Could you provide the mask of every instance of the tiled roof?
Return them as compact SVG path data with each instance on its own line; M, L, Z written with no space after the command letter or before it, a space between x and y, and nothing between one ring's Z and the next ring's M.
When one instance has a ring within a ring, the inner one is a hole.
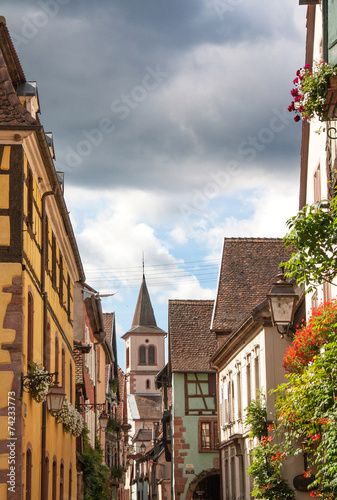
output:
M157 326L152 306L146 283L144 274L143 279L139 293L133 320L132 327L141 326L152 326L156 327Z
M169 300L169 352L171 367L171 371L206 371L211 370L210 363L210 355L214 353L217 348L217 343L216 334L210 331L210 327L214 302L211 300Z
M150 429L139 429L133 439L133 441L148 441L152 440L152 430Z
M112 336L112 332L114 316L114 312L110 312L112 313L103 313L104 332L105 331L107 335L107 338L110 342L111 344Z
M134 396L138 411L140 419L162 419L162 399L161 395L147 396L141 396L135 394Z
M286 249L281 239L273 238L269 239L259 238L225 238L220 272L217 296L214 308L214 314L211 328L216 331L229 332L236 328L245 317L259 304L265 299L277 274L280 262L290 259L291 249Z
M37 125L38 123L21 103L12 83L2 51L0 49L0 125Z
M129 334L137 333L146 334L156 334L167 335L164 331L157 326L155 317L146 283L145 276L143 275L142 283L140 289L137 302L132 324L131 329L122 336L123 340L127 338Z

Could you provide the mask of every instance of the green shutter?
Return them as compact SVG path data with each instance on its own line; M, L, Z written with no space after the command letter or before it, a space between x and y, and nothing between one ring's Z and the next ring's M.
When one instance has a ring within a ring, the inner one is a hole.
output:
M337 65L337 0L325 0L323 4L324 21L324 60L325 58L329 64Z

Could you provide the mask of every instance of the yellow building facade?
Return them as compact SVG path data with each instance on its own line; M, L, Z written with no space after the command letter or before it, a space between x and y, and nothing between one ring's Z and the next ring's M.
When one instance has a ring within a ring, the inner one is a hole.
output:
M5 19L0 16L0 345L0 500L56 500L77 499L76 437L77 429L62 422L48 411L46 402L37 402L27 388L22 387L23 378L29 374L33 366L43 367L49 373L56 373L53 378L66 395L71 412L75 405L75 362L73 352L73 283L85 280L81 262L62 191L53 162L52 144L49 135L44 132L36 114L39 110L36 84L26 81L6 26Z

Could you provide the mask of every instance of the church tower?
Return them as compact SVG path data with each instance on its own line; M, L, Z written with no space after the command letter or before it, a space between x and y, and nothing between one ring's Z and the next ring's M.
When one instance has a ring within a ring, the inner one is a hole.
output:
M160 391L155 388L155 377L165 364L165 357L164 340L167 333L157 326L144 274L139 293L131 329L125 333L122 337L125 341L126 367L125 371L128 378L128 393L138 395L151 395L158 394Z

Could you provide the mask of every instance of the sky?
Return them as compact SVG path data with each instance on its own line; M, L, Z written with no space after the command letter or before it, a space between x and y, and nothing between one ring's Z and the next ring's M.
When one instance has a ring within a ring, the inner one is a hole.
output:
M56 170L65 172L65 196L85 271L87 283L102 294L115 293L112 297L102 299L103 311L115 312L118 337L126 332L131 326L144 266L147 283L158 326L167 331L168 299L215 299L219 266L224 237L283 237L286 232L286 221L298 211L301 127L287 110L291 100L290 92L297 69L304 65L306 8L291 0L119 0L2 0L0 14L5 18L27 80L37 81L41 112L40 119L46 132L53 132ZM124 340L118 339L118 363L124 368Z

